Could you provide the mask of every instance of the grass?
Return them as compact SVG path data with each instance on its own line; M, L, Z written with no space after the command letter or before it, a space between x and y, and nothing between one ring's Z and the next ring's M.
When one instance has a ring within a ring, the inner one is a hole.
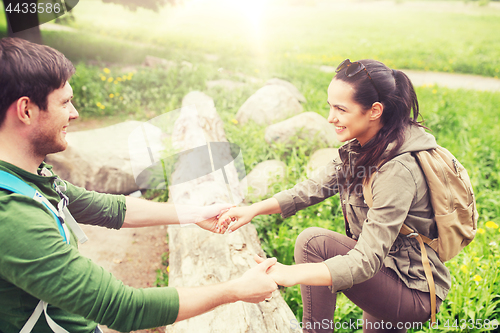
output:
M343 59L375 58L397 68L467 73L496 77L500 71L500 16L499 6L478 6L476 2L386 2L294 1L295 5L285 6L282 1L275 0L262 18L262 34L249 28L251 24L238 8L214 3L163 9L159 14L141 10L131 13L116 5L87 0L80 2L74 11L76 21L69 23L78 32L44 31L45 43L59 49L77 64L77 73L72 79L76 106L83 118L106 120L112 118L146 120L180 107L182 99L190 90L201 90L211 96L224 123L227 138L241 147L247 174L261 161L277 158L287 165L285 178L277 181L271 194L305 179L305 167L314 148L311 142L298 140L293 146L269 145L264 140L265 128L252 124L243 126L235 121L235 114L244 101L269 78L274 76L292 81L307 98L304 110L327 115L326 90L332 75L318 70L321 65L335 66ZM455 258L447 263L453 278L453 286L438 315L439 331L460 332L482 332L487 330L471 324L500 318L499 228L500 220L500 142L498 138L500 119L500 93L454 90L436 86L425 86L417 88L422 114L440 144L450 150L468 170L475 190L480 217L478 234L473 242ZM286 264L292 264L295 238L306 227L318 226L342 232L343 220L338 198L333 197L283 221L279 215L261 216L254 220L265 252ZM334 320L340 322L359 319L362 311L340 294ZM152 69L139 66L147 54L175 60L179 64L169 69ZM300 321L302 306L299 287L282 289L282 294ZM229 79L247 83L243 87L230 91L219 88L206 88L206 80ZM168 275L161 269L157 283L162 286L168 282ZM150 198L165 199L165 193L152 193ZM6 24L0 12L0 32ZM179 65L184 60L191 62L193 67ZM207 60L206 54L216 55L215 59Z
M453 279L453 286L437 317L442 331L459 332L485 332L485 328L471 329L460 327L464 322L470 327L470 320L483 322L500 318L500 272L498 243L500 218L500 188L498 183L500 159L500 146L494 137L498 131L498 125L500 94L460 90L453 90L435 86L426 86L417 88L423 116L439 143L450 150L467 168L472 179L477 199L478 210L480 214L479 231L475 240L461 253L445 265L450 269ZM261 236L263 247L268 255L276 256L280 262L293 265L293 252L295 240L299 233L307 227L318 226L343 232L343 220L339 202L336 196L321 203L301 211L296 215L285 220L276 215L258 217L253 220ZM305 179L305 167L309 156L306 152L309 142L298 142L296 150L277 151L274 157L284 161L287 166L287 177L277 189L289 188L299 181ZM362 311L341 296L335 316L336 323L359 319ZM285 290L283 295L300 319L302 308L299 287L292 287ZM452 327L456 318L458 322L458 328ZM432 331L428 327L423 331ZM228 137L232 134L229 129ZM446 321L449 327L445 328Z
M488 6L479 6L477 2L427 2L405 1L400 3L375 1L358 3L346 1L297 1L295 6L285 6L283 1L273 0L259 11L263 15L253 17L261 21L258 29L244 13L251 13L257 7L241 8L225 0L189 2L178 8L167 7L156 13L140 9L136 12L131 12L118 5L102 3L98 1L81 1L73 11L76 19L68 25L81 30L73 34L60 34L46 31L44 36L48 44L65 50L66 54L74 61L99 58L105 62L140 63L146 54L157 54L174 60L183 59L195 62L203 61L206 53L219 55L218 66L252 72L255 68L263 72L279 70L282 66L313 65L327 65L334 66L347 57L353 59L372 58L380 60L392 67L400 68L478 74L493 77L500 75L500 35L494 32L500 31L500 6L493 2ZM0 12L0 28L5 25L5 18ZM79 47L82 38L89 47L84 48Z

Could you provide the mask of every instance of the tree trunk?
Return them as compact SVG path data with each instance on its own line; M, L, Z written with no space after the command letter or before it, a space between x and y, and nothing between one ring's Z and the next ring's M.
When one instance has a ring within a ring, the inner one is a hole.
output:
M39 44L43 44L43 41L39 25L39 19L37 13L18 13L12 10L20 1L4 0L3 3L4 5L4 9L7 9L10 3L11 8L10 12L5 11L6 18L9 37L16 37L20 38ZM38 3L36 1L29 0L25 2L29 4L34 3Z
M254 225L249 224L230 234L222 235L210 233L195 226L168 226L170 260L169 286L177 287L184 286L188 287L206 285L227 281L239 277L252 266L256 265L253 259L254 254L264 255ZM241 302L223 305L205 314L173 324L166 329L166 333L224 333L229 332L234 333L253 332L257 333L300 332L294 315L281 296L279 291L275 291L271 300L256 304ZM197 96L198 100L188 100L196 107L198 115L180 116L174 126L173 140L183 152L203 143L192 138L200 137L199 133L209 141L226 142L221 120L215 110L212 99L202 93L192 93L187 96ZM227 186L218 184L215 172L188 182L170 187L170 196L169 201L175 204L193 204L193 199L198 200L197 204L209 204L227 201L229 191L234 204L242 201L243 191L237 188L239 184L236 168L232 164L224 167ZM183 177L183 169L193 167L193 161L184 161L182 155L175 166L175 170L172 176L173 181ZM216 159L224 154L213 154L213 165L217 163ZM186 96L183 102L183 108L188 104Z

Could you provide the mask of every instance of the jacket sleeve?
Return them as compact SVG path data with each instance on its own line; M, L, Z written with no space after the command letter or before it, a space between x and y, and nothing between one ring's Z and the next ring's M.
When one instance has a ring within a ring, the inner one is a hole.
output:
M369 210L357 242L354 248L345 255L341 256L336 256L325 261L331 273L333 290L345 290L374 276L381 268L383 263L399 233L400 228L406 219L415 196L417 187L412 174L402 163L392 160L380 168L379 172L375 174L372 184L373 206Z
M325 168L316 176L295 185L292 189L283 191L273 196L278 200L282 212L281 215L284 218L294 215L298 211L320 202L338 193L339 191L339 180L342 174L342 163L338 157L327 164Z
M179 302L176 288L159 288L137 289L124 285L110 273L79 253L75 246L66 244L62 239L54 219L42 205L27 197L12 194L0 203L5 210L0 212L0 277L26 293L22 298L29 301L24 310L25 316L24 323L39 299L46 301L51 305L50 314L53 320L64 325L72 322L67 320L69 313L75 314L120 331L127 331L162 326L173 323L177 317Z
M122 195L116 195L91 191L78 187L66 182L67 184L67 190L65 193L69 198L69 203L68 208L75 219L78 223L101 226L114 229L120 229L124 221L126 209L125 197Z

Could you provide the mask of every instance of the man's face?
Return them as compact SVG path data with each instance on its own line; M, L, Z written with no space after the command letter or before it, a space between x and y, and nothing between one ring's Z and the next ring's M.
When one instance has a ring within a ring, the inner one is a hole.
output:
M32 135L32 142L34 149L34 153L41 156L62 151L66 149L68 144L66 140L66 131L71 120L78 118L79 114L72 104L71 100L73 96L73 90L67 81L63 87L55 90L48 95L48 106L46 111L39 110L38 121Z

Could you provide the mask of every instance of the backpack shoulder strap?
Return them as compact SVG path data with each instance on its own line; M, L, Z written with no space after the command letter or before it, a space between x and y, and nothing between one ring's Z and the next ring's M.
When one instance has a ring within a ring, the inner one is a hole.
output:
M36 190L23 181L17 177L5 171L0 170L0 187L8 190L14 193L25 195L33 198L36 194Z
M60 234L63 236L65 242L69 244L69 238L61 222L57 209L41 194L35 189L16 176L13 175L5 171L0 170L0 187L14 193L23 195L27 196L44 205L51 213L57 223Z
M35 189L19 178L7 172L0 170L0 187L14 193L30 197L47 207L57 222L60 232L67 244L69 239L69 238L59 218L56 214L56 210L50 202L45 198ZM20 331L22 333L27 333L31 332L43 311L49 326L56 333L69 333L50 318L47 313L47 308L48 304L45 302L40 300L37 306L28 320Z
M431 316L432 324L436 323L436 302L435 285L430 264L425 247L424 243L426 243L434 249L435 241L425 236L420 234L406 225L407 224L403 224L400 230L400 234L404 235L411 238L416 238L419 243L421 251L422 261L423 266L425 275L428 283L430 296L431 306ZM373 204L372 187L373 178L375 174L372 174L371 177L367 178L363 186L363 193L364 199L369 208L372 208Z

